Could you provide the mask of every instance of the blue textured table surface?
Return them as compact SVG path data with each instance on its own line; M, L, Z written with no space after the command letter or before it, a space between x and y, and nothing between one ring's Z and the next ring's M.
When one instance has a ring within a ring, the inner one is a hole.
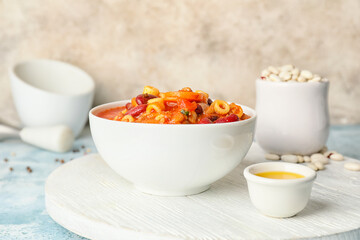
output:
M58 225L50 218L45 209L44 196L44 187L47 176L55 169L62 164L61 160L67 162L74 158L82 156L88 152L97 152L87 127L75 144L72 151L64 154L59 154L38 149L23 143L18 140L9 140L0 142L0 239L60 239L64 240L69 239L84 239ZM329 149L337 151L349 157L360 159L360 125L352 126L332 126L328 142ZM32 169L31 174L27 169L28 166ZM11 167L14 171L9 171ZM8 159L7 163L4 158Z

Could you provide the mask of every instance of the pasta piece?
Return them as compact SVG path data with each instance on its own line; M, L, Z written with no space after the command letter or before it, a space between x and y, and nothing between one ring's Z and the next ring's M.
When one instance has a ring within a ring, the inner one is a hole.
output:
M224 115L228 113L230 111L230 107L228 103L222 100L216 100L211 104L214 104L214 109L217 114Z
M136 121L139 122L145 122L150 119L154 119L157 114L151 113L147 114L149 113L143 112L145 113L140 114L137 119Z
M161 108L163 110L165 109L164 100L163 98L152 98L154 99L149 99L147 103L149 104L153 104L154 103L158 104Z
M116 121L121 121L121 120L124 115L123 113L119 112L118 115L117 115L112 119Z
M209 98L209 94L205 92L200 90L196 90L195 93L200 93L204 94L207 99Z
M160 114L156 116L155 119L155 120L161 122L159 123L164 123L165 121L165 116L162 114Z
M146 109L146 113L148 113L148 114L152 112L153 110L158 113L159 113L163 110L162 107L163 106L161 106L157 103L152 103L154 104L149 104Z
M205 112L206 114L207 115L215 113L214 106L214 101L207 109Z
M139 106L138 105L136 101L136 98L135 97L131 99L131 103L133 107Z
M136 120L130 115L125 115L121 120L121 121L126 122L133 122Z
M149 94L157 96L159 96L159 92L160 93L158 89L154 87L150 86L145 86L143 92L143 94Z
M230 112L236 114L241 120L241 118L243 115L243 108L242 110L241 106L236 105L235 103L231 103L230 106Z
M181 92L193 92L191 88L189 87L185 87L180 90L178 91Z
M239 119L244 120L251 118L252 117L246 114L244 112L241 118Z
M171 117L170 121L169 122L169 123L174 124L178 124L182 123L185 119L185 117L182 113L178 112L175 112Z
M163 98L164 102L177 102L179 98L177 97L165 97Z
M163 94L164 98L173 97L181 98L189 101L204 102L208 101L204 94L200 93L190 92L167 92Z
M197 115L195 111L191 111L189 114L188 121L193 124L197 123Z

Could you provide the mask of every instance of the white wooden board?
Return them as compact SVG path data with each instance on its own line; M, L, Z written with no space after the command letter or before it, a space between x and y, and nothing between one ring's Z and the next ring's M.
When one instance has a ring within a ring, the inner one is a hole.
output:
M93 239L121 239L125 240L180 239L226 240L235 239L289 239L314 238L327 236L331 239L343 239L341 233L348 232L345 239L360 239L360 172L353 172L343 169L344 162L331 162L324 171L320 171L314 185L311 198L306 208L295 217L284 219L276 219L261 215L251 204L247 190L246 182L242 174L243 169L250 164L266 161L263 157L263 153L257 145L253 145L247 156L237 168L227 176L217 182L206 192L196 195L184 197L161 197L144 194L138 191L109 168L98 154L94 154L85 156L74 160L56 169L47 179L45 194L47 211L54 220L64 227L82 236Z

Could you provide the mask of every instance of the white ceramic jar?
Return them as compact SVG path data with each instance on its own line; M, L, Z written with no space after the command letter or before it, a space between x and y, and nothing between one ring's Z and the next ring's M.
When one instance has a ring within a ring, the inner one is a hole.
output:
M328 103L327 101L329 82L308 82L304 83L296 82L271 82L258 79L256 82L256 109L258 116L255 135L255 139L266 152L278 154L296 154L307 155L319 151L326 143L329 132L329 124Z

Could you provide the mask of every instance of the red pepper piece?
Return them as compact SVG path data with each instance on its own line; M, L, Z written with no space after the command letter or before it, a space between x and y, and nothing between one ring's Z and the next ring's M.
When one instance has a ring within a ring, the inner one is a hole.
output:
M202 118L198 123L199 124L209 124L213 123L209 118L205 117L206 118Z
M183 99L179 98L177 102L178 103L178 107L182 109L187 109L189 111L194 111L197 107L197 103L195 102L191 102L185 99Z
M226 117L220 118L219 119L214 122L216 123L225 123L239 121L239 117L235 114L230 114L230 115Z

